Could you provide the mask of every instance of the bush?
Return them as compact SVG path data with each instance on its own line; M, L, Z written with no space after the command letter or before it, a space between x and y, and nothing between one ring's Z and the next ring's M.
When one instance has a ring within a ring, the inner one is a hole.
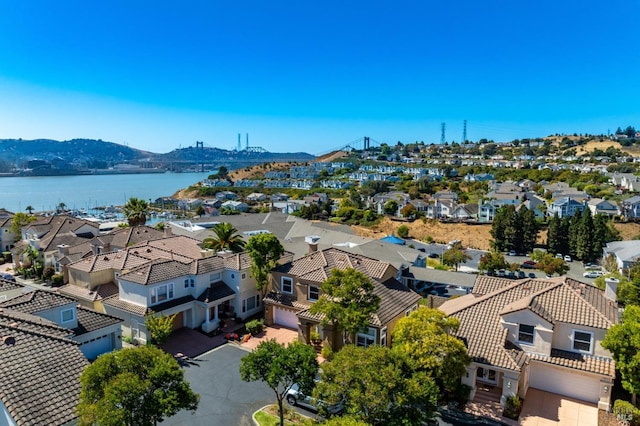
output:
M1 252L5 262L8 263L12 262L12 254L10 251Z
M402 225L397 228L397 233L399 237L403 238L407 238L409 235L409 227L406 225Z
M516 395L512 395L507 397L505 407L503 414L506 417L511 419L518 420L522 406L522 400Z
M245 325L247 332L251 334L251 335L255 335L260 333L263 331L264 327L264 320L262 319L257 319L249 321L248 321Z
M328 361L331 361L333 357L334 354L333 351L329 345L326 345L322 347L321 354L324 359Z
M60 286L62 285L64 280L64 276L61 274L55 274L51 276L52 285L55 286Z
M634 405L627 401L621 400L615 400L613 408L613 413L619 421L626 425L635 426L640 425L640 409L636 408Z
M50 265L45 267L42 274L42 278L46 280L50 280L55 273L55 268L52 266Z

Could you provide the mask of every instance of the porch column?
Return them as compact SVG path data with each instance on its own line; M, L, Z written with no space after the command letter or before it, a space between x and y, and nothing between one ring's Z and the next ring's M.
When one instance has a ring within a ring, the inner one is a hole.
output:
M219 310L219 305L215 305L214 308L214 322L218 322L219 318L219 313L218 308Z
M462 377L462 383L470 387L471 388L468 399L471 401L474 399L477 387L476 384L477 368L475 364L470 364L472 365L467 366L466 371Z
M207 306L205 306L205 325L207 325L208 327L210 320L209 311L209 307Z
M502 407L505 407L506 401L507 398L518 394L519 376L518 374L513 374L503 373L503 383L502 390L501 403Z

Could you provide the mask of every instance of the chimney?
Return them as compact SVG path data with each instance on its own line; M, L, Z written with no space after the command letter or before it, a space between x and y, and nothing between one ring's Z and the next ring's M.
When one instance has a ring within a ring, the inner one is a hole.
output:
M619 283L619 280L615 278L605 278L605 297L610 300L617 302L617 287Z
M318 244L320 237L318 236L307 236L306 238L305 236L305 241L309 246L309 252L307 253L313 253L317 251L318 249Z
M68 255L69 253L69 246L65 244L61 244L57 246L57 247L59 254L64 255Z

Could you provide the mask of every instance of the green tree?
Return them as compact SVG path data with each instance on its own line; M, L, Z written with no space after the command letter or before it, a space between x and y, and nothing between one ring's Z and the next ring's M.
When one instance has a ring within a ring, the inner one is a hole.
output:
M442 263L450 267L454 267L457 272L460 263L465 263L472 257L458 244L445 251L442 256Z
M229 223L223 222L215 225L212 229L215 236L206 238L203 241L203 248L218 251L229 250L235 253L243 251L246 244L241 235L237 234L238 230Z
M398 227L396 231L399 237L403 238L407 238L409 235L409 227L406 225L402 225Z
M616 363L616 369L620 372L623 388L632 394L632 404L636 406L636 396L640 389L640 306L627 306L622 314L621 322L612 326L608 331L602 343L602 347L610 351Z
M520 231L515 233L515 235L522 235L520 242L520 246L513 245L517 253L527 253L532 251L537 241L539 229L538 223L536 220L534 211L523 206L518 210L517 217L517 229Z
M384 212L388 215L395 215L398 209L398 205L397 201L393 200L390 200L385 203L383 208Z
M278 404L280 419L280 426L284 425L283 401L289 388L297 383L303 393L309 394L314 385L314 379L318 371L318 364L315 351L311 346L296 341L285 347L274 339L261 342L252 352L241 359L240 372L243 381L263 381L274 391Z
M462 341L453 335L459 328L459 319L446 316L443 312L436 309L420 308L407 317L401 318L397 323L393 331L393 349L402 352L415 361L419 370L424 371L446 390L451 391L460 385L460 380L471 360L467 353L466 347Z
M544 272L548 275L551 276L556 273L560 275L564 274L568 271L569 267L564 261L564 260L556 257L550 253L545 253L541 255L537 262L536 268Z
M25 211L27 211L29 215L32 215L34 208L30 205L28 205L25 209Z
M131 197L123 207L122 211L128 222L131 227L140 226L145 225L149 211L149 207L147 201L135 197Z
M37 220L36 216L30 215L22 212L18 212L14 214L12 219L10 228L10 232L20 239L21 238L22 228L27 225Z
M323 364L322 368L321 381L317 384L313 395L331 404L343 400L346 414L359 418L370 425L413 425L420 424L430 418L435 410L439 392L434 380L424 372L414 370L412 361L404 354L384 346L371 346L367 348L348 345L334 355L333 361Z
M177 314L166 316L162 314L157 315L154 313L145 314L145 327L149 330L151 343L159 346L166 342L173 330L174 319L176 318Z
M579 239L580 232L579 232L581 220L581 214L577 212L569 219L568 236L568 246L569 250L568 252L572 257L577 258L578 243ZM567 254L567 252L559 252L563 254Z
M414 205L412 204L408 203L400 210L400 214L405 218L415 218L418 213L418 211Z
M196 215L201 216L205 215L206 212L203 206L202 205L198 205L195 209L194 211Z
M502 206L497 211L493 221L490 233L493 238L493 245L495 249L502 252L507 250L510 246L511 238L514 232L513 225L513 221L515 210L514 206Z
M478 268L484 271L504 269L508 268L509 264L505 259L503 254L496 250L493 249L481 256Z
M380 299L374 292L375 287L369 278L362 273L352 268L344 269L333 269L328 279L321 284L322 294L317 302L312 305L310 309L312 314L323 314L322 325L332 324L339 330L343 331L343 342L350 342L351 336L367 327L369 323L369 316L378 310Z
M583 260L589 261L593 261L600 257L604 248L608 242L620 240L621 239L620 232L614 227L613 222L605 215L599 214L593 217L594 223L593 230L591 254L591 258Z
M592 254L593 245L592 241L594 233L594 225L590 208L585 208L581 215L578 227L578 233L576 243L575 255L577 259L585 260L589 260L593 258L593 252Z
M562 253L563 251L561 250L560 243L562 236L561 221L556 212L553 217L550 218L548 222L547 241L547 248L548 252L553 253Z
M81 386L80 400L77 409L80 425L119 425L152 426L166 417L171 416L183 409L196 411L200 396L193 392L184 377L184 373L174 358L160 349L150 346L135 348L129 348L102 355L93 363L86 367L80 378Z
M261 292L263 298L268 290L268 276L271 270L277 266L278 262L285 252L284 248L277 237L272 234L259 234L251 237L245 247L247 252L251 258L252 262L250 268L252 274L256 281L257 290Z

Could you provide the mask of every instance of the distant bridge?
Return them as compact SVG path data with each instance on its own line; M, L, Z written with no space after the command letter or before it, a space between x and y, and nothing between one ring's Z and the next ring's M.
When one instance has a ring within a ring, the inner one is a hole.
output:
M342 145L332 149L327 150L321 153L313 154L319 156L325 155L337 151L344 151L348 152L355 151L361 151L368 150L372 148L378 148L383 144L369 137L365 136L350 142L345 145Z

